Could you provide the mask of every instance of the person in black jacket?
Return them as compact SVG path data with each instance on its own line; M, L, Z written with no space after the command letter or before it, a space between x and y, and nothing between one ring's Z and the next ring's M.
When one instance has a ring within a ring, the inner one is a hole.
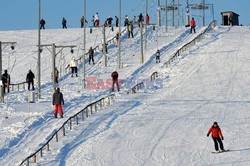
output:
M62 28L65 29L63 28L67 29L67 25L65 24L67 24L67 20L63 17L62 22Z
M108 25L110 28L112 25L113 18L109 16L107 19Z
M116 27L119 27L119 19L116 15L115 17L116 21Z
M62 105L64 105L64 102L63 95L60 91L60 88L57 88L53 95L53 99L52 103L55 107L54 114L55 118L57 118L58 109L59 109L61 118L63 118L63 112Z
M92 47L90 47L89 52L89 65L91 61L91 59L94 65L94 49L93 51Z
M7 92L9 93L10 78L10 75L9 75L7 70L5 70L5 71L1 78L2 79L3 89L3 93L4 95L7 87Z
M40 22L40 29L45 29L45 25L46 23L44 19L42 17L42 20Z
M30 70L29 71L26 77L26 81L28 84L28 90L30 90L30 84L32 84L32 89L34 92L34 80L35 76L33 72Z

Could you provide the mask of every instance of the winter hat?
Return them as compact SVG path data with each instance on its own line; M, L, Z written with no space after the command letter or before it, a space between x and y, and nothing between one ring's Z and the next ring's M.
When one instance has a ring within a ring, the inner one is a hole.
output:
M215 122L212 124L218 126L218 124L219 123Z

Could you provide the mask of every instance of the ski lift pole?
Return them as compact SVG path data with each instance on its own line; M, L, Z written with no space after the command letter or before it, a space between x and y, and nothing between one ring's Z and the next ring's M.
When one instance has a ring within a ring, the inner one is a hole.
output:
M144 21L146 21L145 28L145 33L144 44L144 48L146 51L147 47L147 20ZM146 12L145 17L147 17L148 11L148 0L146 0L146 10L145 14Z
M103 25L103 59L104 67L107 67L107 58L106 45L106 40L105 29L105 25Z
M83 70L83 81L82 79L83 83L83 87L85 90L86 86L86 71L85 60L86 46L86 21L85 23L86 15L86 0L84 0L84 25L83 23L84 27L84 36L83 51L83 58L82 56L83 60L82 58Z

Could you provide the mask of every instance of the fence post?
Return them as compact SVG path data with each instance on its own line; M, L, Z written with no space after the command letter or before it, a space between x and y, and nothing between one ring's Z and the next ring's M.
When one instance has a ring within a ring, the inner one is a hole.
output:
M49 141L46 146L47 147L47 151L49 151Z
M88 118L88 106L86 109L86 118Z
M63 136L66 136L65 131L65 126L63 124Z
M69 123L70 129L71 131L72 127L72 119L71 117L69 121L70 125Z
M26 166L29 166L29 157L26 161Z
M58 142L58 133L56 131L56 142Z
M36 154L34 154L33 157L33 162L36 163Z
M42 148L40 151L40 157L42 158L43 157Z
M78 121L78 116L76 114L76 124L78 125L79 124Z
M95 112L97 112L97 108L96 101L94 104L95 108Z
M82 112L82 121L84 121L84 114L85 108Z
M92 103L90 106L91 116L93 113Z

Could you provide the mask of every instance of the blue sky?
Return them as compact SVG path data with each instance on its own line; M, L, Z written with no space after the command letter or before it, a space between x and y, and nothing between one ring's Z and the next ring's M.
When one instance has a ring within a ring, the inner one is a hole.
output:
M38 0L3 0L0 4L0 30L14 30L35 29L37 28L38 8ZM76 28L80 26L79 22L80 18L83 14L83 0L42 0L42 17L47 21L46 28L61 28L61 22L63 16L68 20L68 27ZM250 25L249 12L250 0L206 0L206 3L213 3L215 7L215 19L217 19L220 25L221 19L220 12L230 10L234 11L240 15L240 23L244 25ZM87 18L90 23L91 16L98 12L101 19L101 22L109 16L113 17L118 14L118 0L87 0ZM122 0L122 15L128 14L130 16L137 15L141 12L145 12L145 0ZM156 0L149 0L149 13L153 23L156 19ZM198 23L201 21L200 12L194 11L193 10L193 14L196 18ZM212 19L212 14L211 10L208 10L206 20L208 24ZM197 3L202 0L188 0L192 3ZM185 2L185 0L180 0L181 3ZM161 1L165 3L165 0ZM172 0L168 0L169 2Z

